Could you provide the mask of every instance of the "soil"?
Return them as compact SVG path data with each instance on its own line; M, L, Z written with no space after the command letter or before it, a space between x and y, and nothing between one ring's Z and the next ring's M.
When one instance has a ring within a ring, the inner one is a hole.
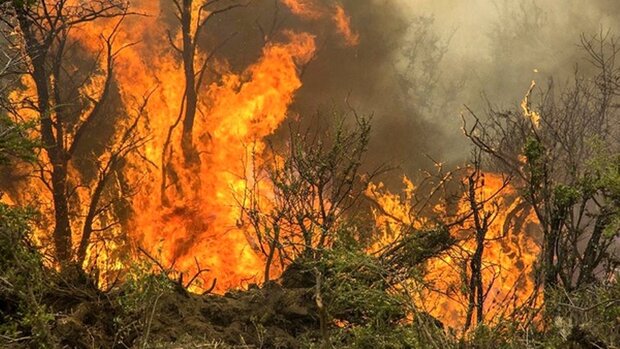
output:
M177 288L157 296L143 314L134 314L133 318L123 311L121 304L124 291L118 290L106 293L89 284L74 283L51 290L44 301L56 313L52 328L52 334L63 348L198 348L221 347L256 348L302 348L301 338L308 340L320 332L319 319L311 287L283 287L280 283L270 282L260 287L252 285L248 290L231 291L223 295L208 294L204 295L192 294Z

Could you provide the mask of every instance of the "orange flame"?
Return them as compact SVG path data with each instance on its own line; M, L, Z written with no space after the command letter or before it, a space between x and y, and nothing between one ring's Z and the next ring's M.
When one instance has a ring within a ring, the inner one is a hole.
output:
M484 286L488 291L484 305L485 318L496 320L502 316L508 316L512 310L528 301L534 292L533 268L540 250L535 238L538 233L538 222L534 213L530 211L512 186L504 186L502 176L486 173L484 186L477 191L478 198L490 198L497 214L488 228L483 256L482 275ZM462 328L466 317L468 302L465 275L469 275L469 261L476 247L476 241L472 238L473 222L469 217L463 225L453 229L451 234L462 241L453 248L428 262L424 283L433 287L422 289L416 300L419 307L449 326L455 328ZM376 250L393 241L399 234L401 224L419 229L429 226L429 222L423 218L412 216L412 204L416 189L410 181L405 178L405 193L403 197L391 193L383 188L381 184L372 184L365 193L383 209L374 211L376 225L383 236L372 249ZM457 216L463 216L470 208L468 198L462 198L458 205ZM447 210L442 204L433 209L440 215L446 216Z
M245 176L249 148L253 145L255 153L260 155L264 149L263 138L273 133L286 116L296 90L301 87L296 63L306 63L315 51L314 38L308 34L298 34L290 32L288 43L270 44L263 51L263 57L242 74L227 73L220 84L213 83L206 92L207 101L206 118L196 124L197 148L202 155L198 168L184 169L178 165L179 178L175 186L179 189L179 195L172 195L171 207L162 207L160 201L151 194L160 192L157 181L135 200L135 215L132 220L132 230L139 232L141 243L151 251L161 250L161 258L181 271L196 272L195 259L216 272L208 276L218 277L217 290L223 290L240 285L242 280L252 279L260 275L263 267L262 257L251 249L243 229L237 225L240 214L236 204L236 198L242 195L246 187ZM149 145L157 150L150 153L160 156L163 143L153 143ZM177 165L183 160L176 158Z
M246 281L260 278L264 265L261 254L251 248L251 244L239 222L240 215L237 199L245 191L250 147L259 160L265 148L263 139L272 134L285 119L295 93L302 86L298 67L308 62L316 52L315 37L308 33L283 32L284 42L270 42L263 50L260 59L240 73L230 71L226 62L214 60L213 67L218 76L203 86L199 101L199 116L195 124L194 142L201 159L198 165L188 167L179 156L180 130L171 128L176 123L183 106L183 70L180 59L165 40L166 32L156 16L129 16L116 34L113 45L119 49L114 65L114 77L127 113L139 106L143 97L152 91L143 121L138 126L140 134L149 138L140 155L128 160L123 176L139 190L131 197L132 213L124 226L106 230L107 237L129 236L135 244L160 261L161 265L190 275L204 269L211 271L202 275L204 279L218 278L216 292L242 285ZM113 18L78 26L71 32L72 38L95 55L103 49L103 37L109 35L117 22ZM120 262L121 240L106 241L105 248L93 241L88 252L88 262L99 266L102 270L121 269L126 266ZM46 218L52 218L51 194L39 180L27 184L30 191L16 201L23 202L36 198ZM76 168L69 168L70 181L82 184L75 193L81 210L85 210L93 183L84 183ZM171 129L169 161L175 179L168 187L161 189L163 154ZM148 14L159 14L159 1L138 1L133 4L133 11ZM21 101L36 89L30 78L24 77L25 89L12 93L12 101ZM103 78L97 74L82 91L94 97L102 90ZM42 245L50 246L48 229L42 228L35 234ZM74 243L80 239L81 211L73 221ZM41 162L49 165L43 151ZM107 63L102 60L98 63L104 68ZM106 153L98 160L106 162ZM98 222L97 229L105 225Z
M336 11L333 16L333 19L339 32L343 37L347 46L358 46L360 38L358 34L353 31L351 27L350 18L345 12L344 8L340 5L336 5Z
M351 26L351 21L344 8L342 5L337 3L330 8L316 4L313 0L282 0L283 4L290 9L292 13L308 20L319 20L325 18L330 18L335 26L336 30L344 39L346 46L352 47L358 45L360 40L359 34L354 31Z
M116 75L125 103L130 105L153 87L158 86L147 107L148 119L141 132L150 135L152 139L145 147L144 154L148 161L136 160L134 166L125 172L134 183L142 183L141 190L133 199L133 213L127 228L137 245L147 251L163 265L191 276L201 269L209 269L201 278L205 280L217 278L216 291L223 291L261 277L264 266L261 254L252 249L244 229L239 223L240 214L237 199L245 192L250 148L259 159L265 147L262 139L272 134L285 119L295 93L301 86L297 67L308 62L316 51L314 37L307 33L288 32L284 32L287 42L268 44L263 50L261 59L239 74L228 70L226 62L216 62L215 66L222 74L220 78L204 88L199 101L199 111L203 116L196 120L194 138L196 149L200 155L199 165L187 167L179 153L180 129L174 129L170 139L169 172L173 172L175 180L162 190L162 170L147 164L161 165L169 131L176 122L181 110L183 71L179 61L159 39L150 41L151 47L133 46L127 48L118 63ZM118 39L121 46L146 38L165 37L165 33L152 29L158 27L156 18L134 18L130 24L131 31L120 33ZM147 13L158 13L157 5L142 1L146 5L140 9ZM162 53L161 55L143 54L145 48ZM210 285L194 285L198 290ZM168 202L164 204L160 198L165 198Z
M292 13L303 18L315 20L323 17L323 10L318 7L313 0L282 0L283 3L290 9Z

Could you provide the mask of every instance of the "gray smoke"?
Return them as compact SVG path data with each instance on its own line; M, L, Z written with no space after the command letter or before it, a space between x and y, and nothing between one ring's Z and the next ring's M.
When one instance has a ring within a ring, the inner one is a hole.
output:
M277 0L264 0L218 17L200 42L206 49L231 33L237 34L219 53L230 62L233 69L240 70L258 58L266 39L278 41L282 29L316 33L319 50L316 58L303 71L303 86L291 111L310 123L317 121L312 117L318 110L349 109L346 100L361 114L373 115L373 137L368 157L369 167L382 163L398 164L401 169L387 181L398 184L400 173L415 177L419 170L432 165L430 158L454 164L463 162L469 154L469 145L462 135L460 114L465 104L484 115L487 100L498 107L512 107L521 100L533 79L543 86L551 77L558 83L567 83L577 63L584 64L584 54L578 45L582 34L589 35L608 30L620 34L620 3L616 0L473 0L465 1L441 0L340 0L351 18L353 29L361 35L358 47L347 47L334 29L331 19L307 20L295 16ZM162 1L166 23L175 28L169 1ZM334 0L316 0L326 6L334 5Z

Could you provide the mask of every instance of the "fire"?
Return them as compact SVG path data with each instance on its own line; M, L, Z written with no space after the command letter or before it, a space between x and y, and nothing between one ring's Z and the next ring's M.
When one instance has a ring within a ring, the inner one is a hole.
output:
M532 80L530 87L520 105L523 111L524 115L532 124L535 129L540 128L541 114L537 111L531 110L530 105L530 96L536 85L536 81Z
M259 281L264 267L262 255L250 247L244 228L239 223L240 214L237 199L246 189L246 173L251 149L260 159L265 147L262 139L272 134L285 119L295 93L301 86L298 67L308 62L315 53L315 37L307 33L284 32L285 42L272 42L264 47L261 58L241 73L230 72L225 61L216 62L215 66L222 76L204 87L199 99L199 112L203 117L198 118L194 127L194 142L201 159L198 164L187 166L180 155L180 128L173 129L183 108L182 97L183 68L165 40L149 40L158 37L163 38L166 34L153 28L160 27L157 17L128 19L132 22L118 36L119 46L128 46L117 63L116 74L125 104L131 105L149 90L156 89L147 106L148 119L140 131L152 137L143 150L147 161L136 159L125 175L134 183L141 183L140 189L132 200L132 215L126 227L137 247L146 252L163 266L191 276L203 269L209 270L198 279L207 283L193 285L194 290L208 288L212 279L218 278L215 290L221 292L249 281ZM146 13L158 13L157 4L145 1L140 10ZM127 45L146 38L151 46ZM83 34L81 40L96 35L98 27ZM163 175L175 178L162 188ZM149 49L162 55L145 54ZM162 167L167 167L167 174L163 174Z
M250 157L255 156L259 162L265 150L264 138L272 134L285 119L296 92L301 88L300 68L316 54L315 35L285 30L280 34L281 40L268 43L257 60L243 71L232 71L226 61L220 58L213 59L212 73L200 88L197 119L194 128L194 143L200 158L197 164L187 165L180 154L181 133L178 120L183 108L183 65L167 39L166 27L158 16L161 11L159 2L145 0L132 2L132 11L147 16L127 16L114 33L119 19L111 18L80 25L72 29L70 38L95 57L100 57L105 47L104 40L112 35L115 54L113 77L127 115L119 119L119 130L134 117L145 96L150 95L144 114L138 125L138 132L148 140L123 168L123 184L113 182L113 189L131 205L122 224L109 225L115 218L104 215L94 224L101 234L94 234L87 253L86 266L113 272L128 267L127 250L122 241L128 237L132 242L134 256L145 251L162 266L183 273L186 280L201 269L209 272L201 274L206 284L192 286L196 289L208 288L212 280L217 278L216 291L221 292L262 277L264 263L262 254L255 250L240 220L239 197L246 191ZM48 226L52 226L53 211L51 193L40 180L33 180L15 201L26 204L35 200L42 209L44 223L35 235L42 246L50 246ZM88 204L95 183L82 177L70 161L69 177L72 184L79 185L73 196L79 210L72 221L73 243L78 245ZM95 75L80 92L95 98L103 90L104 78L100 75ZM11 98L17 103L34 94L35 86L26 75L23 80L24 89L14 92ZM101 58L98 63L102 72L108 62ZM101 165L109 160L104 153L98 161ZM171 33L172 40L180 40L179 33ZM41 163L49 164L42 151ZM194 7L194 23L200 9ZM24 106L22 115L29 115L28 108ZM113 147L119 140L115 138L111 140ZM198 53L197 62L205 58ZM133 187L126 193L126 185Z
M162 207L161 202L151 194L159 192L158 181L135 200L134 213L130 229L140 233L139 241L150 251L161 251L161 258L182 271L195 272L196 266L195 259L214 271L212 277L218 277L218 290L222 291L239 285L242 280L249 280L261 275L263 264L261 257L250 248L243 229L237 225L239 211L235 200L245 189L246 184L243 176L249 155L248 150L252 144L256 153L261 154L264 149L263 138L273 133L286 116L295 92L301 86L296 67L310 59L315 49L313 36L307 34L288 33L290 42L267 45L263 52L263 57L242 74L229 73L224 76L221 83L213 83L208 88L205 101L208 118L196 124L197 148L202 155L200 165L195 168L183 169L178 158L173 159L181 172L176 192L165 192L171 203L168 207ZM161 139L159 144L150 144L156 149L151 153L159 155L165 140ZM249 77L249 81L243 81L245 76Z
M312 34L283 31L284 41L268 43L258 60L241 73L230 71L225 61L217 61L214 65L220 76L204 87L198 102L199 115L194 126L194 143L201 160L196 164L186 166L180 153L180 128L175 128L181 111L183 70L178 58L162 38L166 37L156 17L130 18L118 35L118 46L125 47L116 66L116 77L126 105L134 105L146 91L156 89L147 106L147 122L141 125L141 132L151 137L143 152L148 161L137 159L132 167L125 171L132 183L141 183L140 191L132 199L132 215L126 227L137 247L146 251L165 266L190 276L203 269L207 270L193 287L198 290L208 288L212 280L217 278L215 292L221 292L248 282L260 280L264 271L263 255L254 249L240 220L240 212L237 201L247 189L247 174L250 158L255 156L259 162L265 150L264 138L272 134L285 119L296 92L302 85L299 75L299 67L309 62L316 52L315 38ZM306 18L317 9L312 2L287 1L296 14ZM159 13L157 2L140 1L136 12ZM103 28L85 28L81 41L91 41ZM175 178L162 187L166 165L168 176ZM143 40L147 45L130 45ZM162 52L158 56L151 52Z
M263 256L253 246L242 223L238 200L247 192L251 159L261 162L266 150L264 139L273 133L286 118L296 92L302 87L299 67L309 62L316 53L315 36L310 33L283 31L281 41L272 41L264 47L260 58L241 72L232 71L222 58L213 62L214 76L201 87L198 103L199 116L194 127L194 142L200 161L191 164L185 162L180 151L181 135L178 126L183 107L183 68L179 58L165 39L166 34L157 16L127 17L114 38L114 46L120 48L115 55L114 76L128 119L145 95L150 95L145 114L138 126L139 133L149 140L140 148L140 155L129 159L123 170L124 180L137 187L129 198L131 214L122 225L110 224L115 218L104 214L94 226L106 232L105 240L95 233L85 262L102 270L121 270L127 266L123 260L123 237L127 235L135 247L133 253L145 252L162 266L190 276L202 271L201 284L193 285L194 290L208 288L210 281L217 278L216 291L221 292L261 278L264 266ZM485 248L483 277L490 290L485 304L486 312L499 314L507 300L514 300L514 305L524 301L534 288L530 273L539 249L530 230L535 221L511 187L506 187L495 200L500 209L490 228ZM428 291L419 298L430 313L450 325L457 325L464 317L466 296L456 287L462 283L463 264L474 247L472 240L464 240L458 247L429 262L426 280L442 292ZM370 185L367 192L384 210L375 212L376 227L384 235L372 249L377 249L393 240L399 232L399 223L423 229L431 224L427 218L415 214L411 204L417 191L413 183L407 180L404 198L391 194L380 185ZM359 44L359 36L351 27L349 18L340 4L327 9L311 1L281 0L296 14L307 19L331 18L348 46ZM93 55L103 49L102 38L110 35L116 23L114 18L77 27L70 35ZM24 197L2 199L22 203L35 199L48 221L52 218L51 194L40 180L27 184L31 191L21 193ZM96 74L82 89L81 93L94 97L102 90L106 79ZM160 12L159 3L145 0L134 3L136 12L156 15ZM14 91L10 98L17 103L33 93L34 86L29 77L23 79L24 90ZM501 178L490 173L480 195L488 197L501 186ZM86 204L92 194L92 184L76 186L75 199ZM70 164L69 175L73 184L84 183L81 173ZM79 242L82 220L74 219L74 243ZM35 234L42 246L48 237L44 224ZM472 223L466 220L458 236L472 230ZM468 209L466 200L462 200L457 211L462 214ZM110 161L109 155L105 153L98 158L100 165ZM433 209L438 215L447 210L439 204ZM121 193L123 184L115 184L115 189ZM108 62L102 59L99 63L103 69ZM42 164L49 164L42 151ZM114 134L113 143L118 142L119 134ZM76 216L83 217L87 212L80 212ZM25 106L23 116L30 114Z
M484 286L488 291L484 306L485 318L497 320L502 316L509 316L512 310L530 300L535 290L533 270L540 248L536 241L537 227L537 220L534 214L517 194L515 188L509 185L504 187L502 176L486 172L484 186L480 188L476 194L479 201L491 199L485 206L486 210L496 211L488 230L482 262L482 275ZM463 328L468 302L463 275L469 275L468 263L477 245L472 237L473 223L471 218L467 218L462 225L453 228L451 234L461 241L453 248L428 262L424 283L432 286L423 289L416 297L416 305L452 328ZM382 233L382 237L372 249L376 250L394 240L402 230L400 225L411 226L418 229L429 227L429 221L414 215L412 204L416 189L409 180L405 179L405 195L401 197L386 190L380 185L372 184L365 193L382 208L374 211L377 229ZM455 217L463 217L470 210L469 201L465 197L459 201ZM443 205L437 205L433 210L440 215L447 216L447 208Z
M167 33L157 16L127 17L113 38L115 48L114 78L127 118L119 122L122 128L136 118L133 114L145 96L149 95L144 117L137 124L138 132L147 140L123 169L123 179L136 190L126 197L130 213L124 221L114 225L115 218L110 213L102 214L93 227L106 233L105 237L95 234L87 252L85 265L109 272L127 269L125 240L130 240L133 248L130 255L145 253L162 267L180 273L187 279L199 274L198 283L190 285L195 291L209 288L211 281L217 279L214 291L221 292L251 282L260 282L264 269L264 257L256 247L242 221L238 200L247 193L252 170L259 168L266 153L265 138L273 134L286 118L296 93L302 86L300 67L308 63L316 53L316 37L309 33L286 30L281 33L281 40L267 43L257 60L242 71L232 71L227 62L220 58L213 61L211 79L199 86L198 115L194 127L193 140L199 160L189 164L181 154L181 128L177 127L184 109L183 68L180 58L165 39ZM531 272L540 249L535 240L537 220L512 186L504 187L500 175L486 174L486 181L477 194L482 200L493 197L485 208L496 211L486 237L482 271L483 283L488 290L484 306L488 318L498 318L525 302L535 289ZM467 263L476 246L471 237L474 227L470 217L451 233L460 241L456 247L429 261L424 283L433 287L421 289L415 300L419 306L449 326L461 328L467 309L467 290L460 287L469 271ZM431 218L416 211L413 203L418 189L406 178L404 196L392 194L379 184L371 184L365 193L382 208L374 212L376 228L382 236L369 250L378 250L403 234L402 225L423 230L433 224ZM359 45L360 37L351 27L351 20L340 4L327 9L309 0L281 0L293 13L311 21L329 17L348 46ZM42 246L49 245L49 233L45 227L53 217L52 198L42 181L34 181L16 198L4 197L2 201L25 203L36 199L46 219L34 236ZM102 39L110 35L117 24L113 18L80 26L71 33L72 37L95 56L104 48ZM77 185L73 198L84 206L73 221L74 243L78 245L89 198L93 195L93 183L86 180L77 168L70 164L68 171L71 184ZM104 76L94 75L79 91L96 99L106 82ZM34 83L26 76L22 82L25 88L15 92L9 97L17 103L33 93ZM134 4L136 12L155 14L160 13L159 2L142 0ZM464 217L470 208L467 199L463 197L456 208L456 216ZM528 109L527 95L523 105L525 115L537 126L539 117ZM439 204L431 209L435 216L448 216L447 204ZM110 161L109 153L98 156L99 165ZM33 118L38 117L25 106L23 116ZM122 197L124 184L114 183L114 188ZM116 131L111 142L118 145L120 135ZM41 162L50 166L42 151ZM102 71L109 62L100 60ZM270 189L267 184L263 189L267 197ZM194 7L195 21L200 9ZM258 167L251 166L250 161L258 161ZM180 40L177 33L170 40Z
M358 34L353 31L351 27L350 18L345 12L344 8L340 5L336 5L336 11L333 16L333 19L339 32L341 33L346 42L347 46L358 46L360 38Z
M282 0L282 3L290 9L292 13L303 18L315 20L321 18L323 15L323 10L317 6L313 0Z
M290 9L292 13L308 20L320 20L324 18L327 18L331 20L337 31L343 38L346 46L352 47L358 45L361 37L352 29L350 17L347 14L343 6L337 3L330 7L324 6L320 6L312 0L282 0L283 4Z

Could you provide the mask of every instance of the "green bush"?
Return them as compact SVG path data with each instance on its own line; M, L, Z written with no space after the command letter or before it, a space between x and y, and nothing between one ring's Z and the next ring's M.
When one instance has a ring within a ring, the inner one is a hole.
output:
M31 347L40 348L52 347L54 342L51 332L51 325L54 317L43 303L41 298L46 287L48 280L40 253L31 245L28 239L30 232L29 223L33 215L32 211L25 209L12 207L0 203L0 304L0 332L4 341L11 343L18 343L20 338L27 339Z
M306 263L306 270L311 271L320 279L320 294L326 310L329 333L329 347L338 348L417 348L428 347L420 330L420 326L429 326L427 333L432 332L444 337L443 330L439 329L434 321L424 325L408 322L407 317L411 301L390 282L389 269L376 257L368 254L362 247L350 241L346 244L337 244L333 249L324 251L320 255L320 260ZM307 347L325 347L324 339L314 340Z

